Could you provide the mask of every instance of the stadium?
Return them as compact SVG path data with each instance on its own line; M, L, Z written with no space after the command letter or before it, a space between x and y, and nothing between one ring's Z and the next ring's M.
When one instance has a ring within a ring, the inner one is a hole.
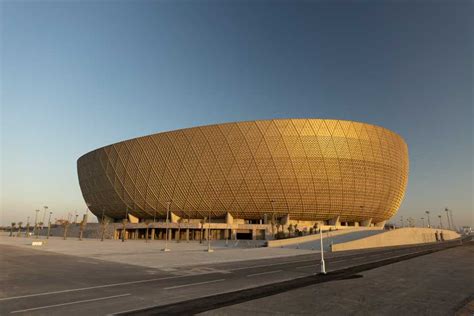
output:
M211 225L211 237L218 239L231 238L268 239L279 229L285 230L291 225L298 225L303 232L319 225L339 227L383 226L397 211L403 199L408 179L409 162L407 145L399 135L382 127L353 121L322 119L274 119L228 123L195 127L160 133L128 140L99 148L80 157L77 163L80 188L90 210L100 221L128 223L125 231L130 238L143 238L145 227L152 227L152 238L163 238L163 230L169 217L172 238L201 239L203 224Z

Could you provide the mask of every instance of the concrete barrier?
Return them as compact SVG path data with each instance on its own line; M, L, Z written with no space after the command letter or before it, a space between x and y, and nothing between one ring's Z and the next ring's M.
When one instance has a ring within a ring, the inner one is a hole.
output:
M313 234L311 235L283 239L271 240L267 241L266 246L269 247L281 247L291 245L299 244L317 240L321 239L319 234ZM330 237L347 234L355 232L373 230L381 230L384 228L378 227L359 227L355 228L347 228L339 230L331 230L328 235L328 231L324 232L323 230L323 239Z
M402 228L389 231L380 234L343 243L335 244L331 247L333 252L340 251L385 247L405 245L431 243L441 241L441 237L445 240L452 240L460 237L460 235L454 231L441 229L425 228Z

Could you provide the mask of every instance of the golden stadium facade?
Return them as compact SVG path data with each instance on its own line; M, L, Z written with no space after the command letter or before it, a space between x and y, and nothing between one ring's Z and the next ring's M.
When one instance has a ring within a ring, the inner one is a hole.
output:
M78 161L79 183L85 200L90 206L90 210L99 218L104 215L115 220L122 220L128 213L141 220L165 217L169 200L172 213L180 217L196 219L212 214L212 218L222 218L229 214L235 218L249 220L260 220L267 216L281 217L289 215L292 219L306 221L328 221L336 217L342 222L361 222L371 219L372 223L385 221L396 213L402 201L407 183L409 165L407 145L399 135L382 127L352 121L321 119L274 119L229 123L189 128L141 137L117 143L97 149L82 156Z

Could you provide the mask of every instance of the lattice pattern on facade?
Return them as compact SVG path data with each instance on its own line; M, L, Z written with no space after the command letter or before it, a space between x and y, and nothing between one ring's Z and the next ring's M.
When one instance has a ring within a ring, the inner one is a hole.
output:
M309 220L325 220L339 216L342 221L359 221L371 218L375 221L383 221L393 216L399 208L406 189L409 163L407 145L400 136L382 127L351 121L311 119L278 119L230 123L197 127L156 134L120 142L93 151L81 157L78 161L79 182L85 201L91 204L90 210L100 218L102 212L112 218L119 219L125 217L125 209L138 218L164 217L168 200L172 201L171 209L175 214L188 218L203 218L210 211L214 217L223 217L229 211L235 218L262 219L265 214L279 216L289 214L292 219Z

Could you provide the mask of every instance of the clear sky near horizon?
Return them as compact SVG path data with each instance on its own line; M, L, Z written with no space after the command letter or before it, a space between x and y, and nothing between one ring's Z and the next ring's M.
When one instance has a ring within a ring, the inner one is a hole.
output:
M391 221L399 223L400 216L413 217L419 223L426 210L432 211L432 223L440 213L446 226L445 207L452 208L456 224L473 224L473 36L473 1L197 1L1 1L1 213L0 224L34 219L34 210L46 205L54 212L53 218L66 216L68 212L84 213L86 208L78 185L76 163L78 157L95 148L126 139L158 132L199 125L232 121L292 117L332 118L354 120L380 125L399 133L409 143L410 171L407 192L399 212Z

